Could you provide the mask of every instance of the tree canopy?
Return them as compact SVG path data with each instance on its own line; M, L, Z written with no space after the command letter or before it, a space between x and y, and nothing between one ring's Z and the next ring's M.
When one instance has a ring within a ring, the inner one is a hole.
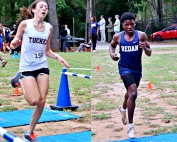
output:
M85 31L85 24L86 8L87 0L56 0L56 4L57 18L59 26L61 27L62 24L67 24L71 31L71 35L72 34L73 28L73 16L75 20L75 26L74 26L76 33L75 31L76 36L80 36L84 37ZM4 23L6 23L7 26L11 28L12 26L16 21L20 12L20 7L24 7L23 6L27 7L31 5L34 0L0 0L0 6L1 4L0 13L0 21ZM48 21L48 18L45 19Z
M104 15L106 18L110 17L114 17L115 14L119 14L121 17L122 13L123 13L128 11L133 13L141 20L148 20L168 18L176 18L177 7L177 3L176 0L122 0L93 0L95 4L95 10L93 10L95 13L98 20L100 15Z

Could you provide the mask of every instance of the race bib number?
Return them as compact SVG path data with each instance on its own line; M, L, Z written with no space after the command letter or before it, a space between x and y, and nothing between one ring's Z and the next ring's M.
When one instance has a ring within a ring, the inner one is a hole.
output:
M34 55L34 59L40 60L43 56L43 53L39 52L36 52Z

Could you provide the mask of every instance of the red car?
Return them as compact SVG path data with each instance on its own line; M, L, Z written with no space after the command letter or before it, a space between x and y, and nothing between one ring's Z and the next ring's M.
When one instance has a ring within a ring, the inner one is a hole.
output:
M173 24L173 25L167 27L160 31L154 33L150 35L150 39L153 41L160 41L170 39L177 39L177 24Z

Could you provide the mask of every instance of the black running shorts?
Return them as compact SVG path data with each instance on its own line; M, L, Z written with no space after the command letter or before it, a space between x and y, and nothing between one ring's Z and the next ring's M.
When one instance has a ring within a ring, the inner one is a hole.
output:
M122 78L124 85L128 91L128 87L133 84L136 84L137 88L138 88L140 81L140 79L136 79L139 77L135 77L135 75L131 73L128 73L124 75L123 74Z
M39 75L44 74L45 74L49 75L49 71L50 72L48 68L44 68L40 69L32 71L28 71L22 72L21 77L22 75L22 78L26 77L31 76L35 78Z

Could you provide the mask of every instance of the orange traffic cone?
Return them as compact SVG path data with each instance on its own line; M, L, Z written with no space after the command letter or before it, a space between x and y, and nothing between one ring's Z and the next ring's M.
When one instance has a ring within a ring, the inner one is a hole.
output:
M11 96L21 96L21 94L19 92L18 88L14 88L14 94Z
M149 81L148 85L147 90L152 90L152 85Z
M98 71L102 70L101 69L100 66L97 66L96 69Z

